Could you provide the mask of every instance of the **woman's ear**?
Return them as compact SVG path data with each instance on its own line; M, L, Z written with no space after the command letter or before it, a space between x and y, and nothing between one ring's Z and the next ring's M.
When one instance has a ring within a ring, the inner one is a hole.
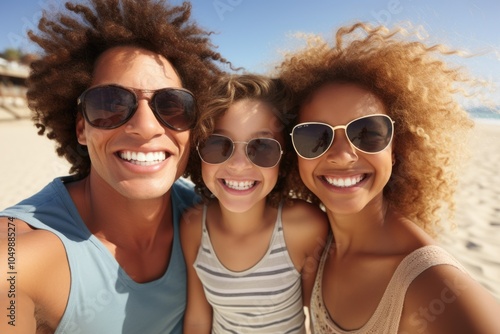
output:
M79 144L83 145L87 145L85 131L85 120L80 112L76 114L76 133Z

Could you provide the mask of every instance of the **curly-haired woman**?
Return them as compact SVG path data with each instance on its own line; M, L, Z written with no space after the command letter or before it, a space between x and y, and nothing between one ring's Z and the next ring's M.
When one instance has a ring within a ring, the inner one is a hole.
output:
M296 96L297 123L291 131L292 141L298 156L297 170L289 178L301 178L307 188L296 189L296 196L323 203L328 215L333 235L323 254L312 295L311 308L314 333L494 333L500 330L498 302L471 278L459 263L435 243L432 238L438 232L445 209L452 216L454 206L453 197L457 181L456 167L462 159L466 136L473 123L455 96L475 83L444 61L445 56L454 53L440 45L428 45L403 29L389 30L383 27L372 27L359 23L338 29L333 47L319 37L310 36L307 48L289 54L280 66L280 77Z

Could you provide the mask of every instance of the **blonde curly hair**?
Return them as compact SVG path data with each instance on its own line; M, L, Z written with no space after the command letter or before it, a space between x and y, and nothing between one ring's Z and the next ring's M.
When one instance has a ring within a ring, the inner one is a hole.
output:
M476 84L459 68L452 68L443 61L444 56L460 54L441 45L427 45L415 34L411 34L403 28L388 29L382 26L374 27L360 23L338 29L334 46L329 46L325 40L317 36L307 36L307 45L304 49L286 54L284 60L277 69L281 79L294 95L294 112L298 113L302 104L306 103L313 93L325 84L338 82L353 83L371 91L383 101L388 115L395 121L394 150L396 160L391 178L384 189L384 195L390 205L434 236L441 227L440 223L444 217L453 218L455 206L454 195L457 185L457 168L464 159L466 146L466 136L472 128L474 123L458 101L457 95L470 96L467 90ZM314 202L319 201L303 184L295 189L295 196ZM301 184L296 162L289 178L291 183Z

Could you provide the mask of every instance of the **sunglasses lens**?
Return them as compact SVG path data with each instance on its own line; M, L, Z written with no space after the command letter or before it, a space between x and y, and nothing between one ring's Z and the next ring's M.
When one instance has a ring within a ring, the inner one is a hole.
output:
M201 159L205 162L211 164L218 164L222 163L228 159L231 155L233 151L233 145L232 141L228 138L223 136L213 135L208 137L206 141L198 146L198 151Z
M94 126L100 128L109 129L117 127L123 124L134 111L136 103L134 94L120 87L108 86L103 87L96 87L87 91L85 94L83 102L83 109L89 123Z
M196 119L196 106L194 97L186 91L173 89L172 89L158 91L155 95L153 101L154 108L161 119L165 124L175 130L181 131L192 128Z
M276 140L265 138L257 138L249 141L247 145L247 156L255 165L266 168L274 167L278 163L281 158L281 148L280 144Z
M99 128L110 129L118 127L124 124L131 116L137 108L137 102L135 94L131 91L125 88L116 86L102 86L92 88L84 93L82 102L84 114L91 125ZM176 89L163 89L156 92L152 99L151 106L155 114L162 124L180 132L192 128L196 120L196 103L194 97L187 91Z
M333 131L331 128L323 124L308 123L302 124L295 127L292 132L292 141L297 154L306 159L313 159L323 154L331 145L333 138Z
M355 120L347 126L346 133L352 145L361 151L372 153L376 153L385 149L390 143L393 131L393 124L390 118L380 115L375 115Z
M246 143L246 155L251 162L260 167L266 168L275 167L281 158L281 147L278 141L268 138L256 138L258 139L253 139ZM230 158L234 149L234 143L230 138L220 135L212 135L202 144L198 145L198 150L200 157L205 163L214 164L219 164L224 162Z

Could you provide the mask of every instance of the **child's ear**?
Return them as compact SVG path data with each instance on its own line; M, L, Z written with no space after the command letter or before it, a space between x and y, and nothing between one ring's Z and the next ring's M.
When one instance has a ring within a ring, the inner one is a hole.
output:
M85 125L85 120L80 112L76 114L76 133L79 144L83 145L87 145L85 132L85 128L86 124Z

